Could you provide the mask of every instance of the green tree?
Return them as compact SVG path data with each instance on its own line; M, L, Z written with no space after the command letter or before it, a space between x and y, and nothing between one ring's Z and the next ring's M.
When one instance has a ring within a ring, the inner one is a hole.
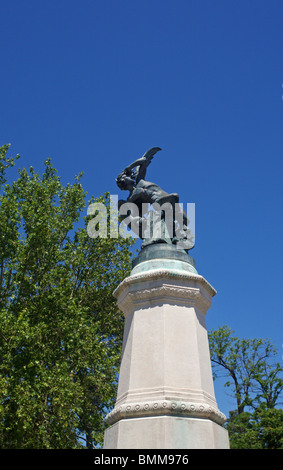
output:
M86 195L80 182L81 176L76 177L74 183L63 186L49 158L45 162L45 169L42 177L31 168L19 170L19 178L11 184L6 184L6 171L15 161L7 157L8 145L0 148L0 181L2 189L0 196L0 447L5 448L59 448L94 447L102 444L104 427L103 420L107 411L113 404L116 392L123 328L122 318L112 294L113 290L129 272L132 240L123 238L89 238L86 228L90 217L81 217L86 207ZM109 194L107 193L94 201L103 202L109 207Z
M230 445L232 449L283 449L283 410L275 408L268 408L265 406L261 406L252 412L231 413L227 425L227 429L229 433Z
M277 408L283 387L282 372L282 366L275 359L277 350L268 339L243 339L233 336L231 329L227 325L209 333L209 340L212 366L214 378L223 376L228 379L223 386L228 387L234 398L237 406L236 410L231 411L227 426L229 432L231 447L240 448L282 448L283 430L282 423L283 411Z

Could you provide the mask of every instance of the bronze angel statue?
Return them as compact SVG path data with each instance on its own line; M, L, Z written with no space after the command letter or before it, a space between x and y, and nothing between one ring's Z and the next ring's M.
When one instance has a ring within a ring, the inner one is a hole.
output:
M148 244L164 242L176 245L186 250L192 249L194 245L192 233L188 227L189 221L186 213L179 203L179 195L176 193L169 194L162 189L157 184L150 182L145 179L148 165L149 166L154 156L161 148L157 147L153 147L146 152L142 157L136 160L125 168L118 176L116 180L117 185L120 189L130 191L127 200L119 200L118 205L119 211L122 219L127 219L126 223L140 238L144 240L142 247ZM163 237L159 231L159 237L154 236L154 227L159 222L167 227L166 235L162 231ZM155 212L159 209L159 213L157 217L151 214L148 218L148 204L152 206ZM165 209L171 208L171 216L169 220L165 218ZM134 203L137 210L133 213L130 213ZM149 218L151 221L151 232L147 231L149 224ZM122 211L123 207L126 210Z

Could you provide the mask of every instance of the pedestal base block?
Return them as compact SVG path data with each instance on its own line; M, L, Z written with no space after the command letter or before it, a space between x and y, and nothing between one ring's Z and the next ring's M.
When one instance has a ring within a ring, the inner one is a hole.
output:
M165 416L159 416L155 417L122 419L108 428L105 433L104 449L109 449L208 449L229 449L229 442L227 430L216 423L208 419L189 418Z

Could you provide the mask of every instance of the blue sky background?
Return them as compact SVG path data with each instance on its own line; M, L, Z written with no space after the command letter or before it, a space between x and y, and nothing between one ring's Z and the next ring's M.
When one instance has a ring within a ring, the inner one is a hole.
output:
M151 147L160 146L163 150L156 155L148 171L148 179L159 184L168 192L178 192L183 203L192 202L196 203L196 247L189 253L195 258L198 271L219 291L207 316L208 330L227 324L242 338L270 338L278 349L278 360L282 363L282 247L283 233L282 210L283 90L283 4L281 0L142 0L83 0L79 2L72 0L0 0L1 33L0 54L1 71L0 76L0 144L12 143L10 154L21 154L18 165L27 167L31 165L41 173L45 158L50 156L64 183L71 182L80 171L85 171L82 183L89 196L98 196L106 191L125 196L115 185L115 177L124 167ZM220 410L227 414L236 405L216 382L216 395Z

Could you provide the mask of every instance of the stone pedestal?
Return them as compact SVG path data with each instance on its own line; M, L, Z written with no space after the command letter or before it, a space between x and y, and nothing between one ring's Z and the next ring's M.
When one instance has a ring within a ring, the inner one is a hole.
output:
M218 409L215 399L205 318L206 313L216 292L212 286L189 265L181 260L159 260L144 261L135 267L130 276L121 283L115 292L119 308L123 311L125 318L124 339L117 399L115 406L106 419L111 426L105 432L104 448L151 449L166 449L229 448L228 432L221 426L225 421L225 417Z

